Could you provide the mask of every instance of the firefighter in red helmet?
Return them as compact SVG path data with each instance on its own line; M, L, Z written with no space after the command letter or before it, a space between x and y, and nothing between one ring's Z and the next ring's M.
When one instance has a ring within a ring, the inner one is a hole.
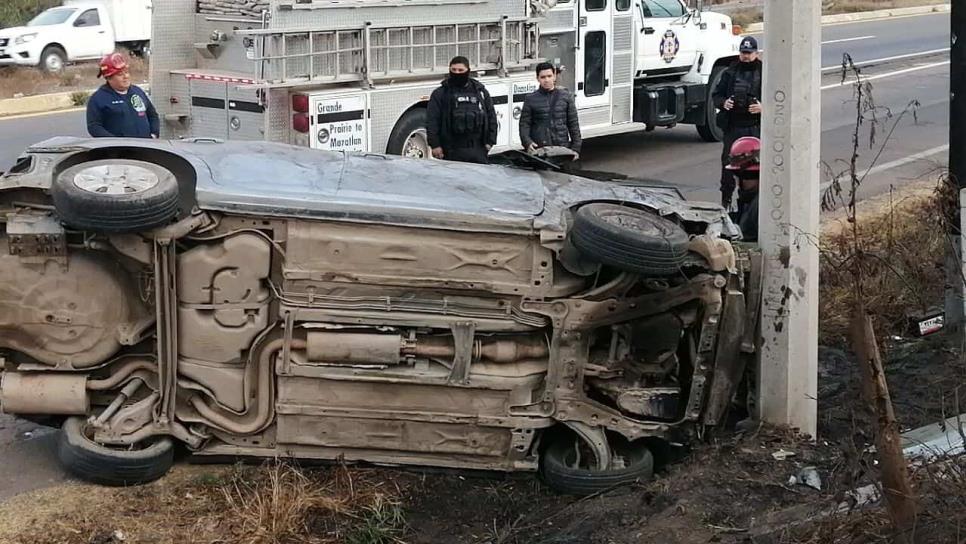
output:
M742 137L735 141L729 152L728 163L725 167L736 179L738 190L737 214L738 224L742 231L743 239L747 241L757 241L758 235L759 182L760 170L760 140L755 137Z
M160 122L158 114L145 92L136 85L132 85L127 60L122 53L113 53L104 57L99 64L99 76L105 78L106 83L90 97L87 107L87 123L89 135L96 137L158 138L160 129Z

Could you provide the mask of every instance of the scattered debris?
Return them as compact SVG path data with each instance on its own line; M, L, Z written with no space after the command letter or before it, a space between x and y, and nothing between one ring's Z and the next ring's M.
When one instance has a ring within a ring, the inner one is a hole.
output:
M796 455L793 451L787 451L783 449L780 449L772 453L772 457L777 460L782 461L790 458Z

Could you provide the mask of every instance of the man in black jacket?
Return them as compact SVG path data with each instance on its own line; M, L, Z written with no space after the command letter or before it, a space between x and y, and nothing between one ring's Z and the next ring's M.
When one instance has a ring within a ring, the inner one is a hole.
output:
M567 147L577 153L574 160L579 156L582 140L574 98L568 90L556 86L556 70L552 64L544 62L537 65L536 72L539 88L525 98L520 118L519 129L521 142L527 151L532 152L538 147L551 146L560 146Z
M715 107L719 109L716 119L717 125L724 130L723 147L721 158L722 168L720 182L723 207L730 208L735 188L734 175L724 168L729 162L729 156L732 145L740 138L748 136L760 138L760 130L762 106L760 102L762 86L762 64L758 57L758 43L754 37L744 37L739 48L739 60L731 65L723 74L712 95Z
M458 55L452 59L449 66L449 76L431 95L427 110L427 138L434 158L456 161L487 164L489 150L497 143L498 123L492 99L482 83L469 77L469 60Z

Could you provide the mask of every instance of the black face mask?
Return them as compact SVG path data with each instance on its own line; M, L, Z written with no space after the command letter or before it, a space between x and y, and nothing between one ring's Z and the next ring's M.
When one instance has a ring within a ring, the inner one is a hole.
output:
M466 85L469 80L469 73L467 72L457 74L457 73L449 72L449 81L451 85L459 87Z
M756 69L757 65L755 61L751 61L747 62L739 62L739 69L742 71L751 71Z

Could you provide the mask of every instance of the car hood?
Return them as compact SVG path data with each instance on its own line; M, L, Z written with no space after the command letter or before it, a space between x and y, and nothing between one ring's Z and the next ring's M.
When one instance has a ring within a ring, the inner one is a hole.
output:
M673 189L596 181L561 173L539 172L515 168L411 159L387 155L328 152L269 142L171 141L122 139L85 139L60 137L31 146L26 153L36 155L35 166L28 172L0 178L0 190L18 187L50 188L59 161L73 154L100 148L137 148L136 152L170 153L188 162L194 171L195 198L200 209L261 216L284 216L434 227L472 231L528 232L539 231L566 232L573 206L584 202L601 201L633 203L682 220L706 224L708 233L739 237L740 233L720 206L683 200Z
M29 27L19 26L17 27L11 27L0 29L0 38L14 38L24 34L37 32L39 31Z

